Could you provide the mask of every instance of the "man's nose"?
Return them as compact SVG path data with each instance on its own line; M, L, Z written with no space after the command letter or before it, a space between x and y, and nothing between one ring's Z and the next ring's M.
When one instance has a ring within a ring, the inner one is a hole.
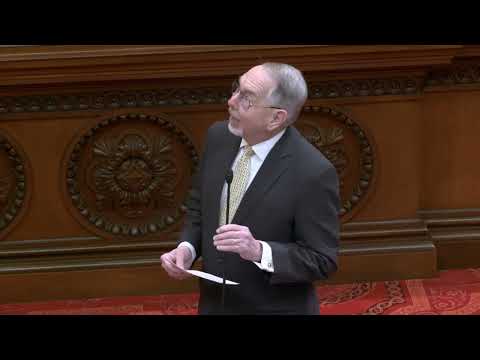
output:
M235 107L237 105L237 101L236 103L238 93L232 93L232 94L229 99L228 102L227 101L229 107Z

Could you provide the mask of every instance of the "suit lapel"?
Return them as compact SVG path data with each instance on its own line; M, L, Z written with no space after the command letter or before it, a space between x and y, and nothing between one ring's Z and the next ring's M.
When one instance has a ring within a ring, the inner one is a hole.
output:
M262 165L248 189L243 198L231 223L236 223L238 224L244 222L247 216L252 214L255 208L261 203L262 199L282 175L289 168L291 153L291 148L290 144L292 135L291 128L288 127L284 135L277 143L267 156Z
M226 141L219 151L215 152L211 163L213 166L208 169L207 182L206 187L208 190L207 194L208 204L207 206L209 219L207 222L211 232L216 230L219 224L221 194L225 183L225 177L233 162L238 152L241 141L241 138L234 136L228 132L225 136Z

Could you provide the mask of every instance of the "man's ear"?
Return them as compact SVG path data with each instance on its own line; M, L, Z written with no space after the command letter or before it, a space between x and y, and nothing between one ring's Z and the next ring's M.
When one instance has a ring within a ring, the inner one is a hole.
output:
M270 131L274 131L280 128L281 128L285 127L288 115L288 114L287 110L281 109L277 109L279 110L274 110L274 113L272 119L269 123L268 126L268 130Z

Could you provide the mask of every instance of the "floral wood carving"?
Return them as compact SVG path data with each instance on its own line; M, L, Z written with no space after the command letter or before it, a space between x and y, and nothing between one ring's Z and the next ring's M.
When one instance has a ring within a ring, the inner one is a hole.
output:
M76 214L80 221L103 235L131 237L148 236L164 230L181 219L185 210L184 198L189 186L189 181L198 162L198 156L193 145L187 137L173 122L160 117L130 114L106 120L89 130L76 142L70 155L67 167L66 185L72 203L76 209Z
M337 110L325 107L306 107L296 126L306 139L320 151L332 164L336 168L340 184L340 192L342 203L340 215L345 222L353 216L353 211L359 208L371 186L374 176L375 155L371 144L364 130L348 116Z

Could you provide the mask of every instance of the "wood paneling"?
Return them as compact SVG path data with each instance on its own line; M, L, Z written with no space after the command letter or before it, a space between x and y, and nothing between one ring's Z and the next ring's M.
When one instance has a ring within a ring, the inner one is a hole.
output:
M294 64L303 70L310 86L310 96L298 126L315 146L325 152L343 175L342 199L345 211L342 221L340 269L328 282L362 281L434 276L439 269L480 265L479 236L480 171L476 165L480 109L480 47L457 45L340 46L332 45L300 46L249 45L235 46L83 46L33 46L0 48L0 131L25 159L26 200L16 213L8 215L11 175L17 161L10 148L0 148L0 216L15 218L0 233L0 301L6 302L125 295L140 295L196 290L195 281L179 282L169 280L159 265L160 255L174 246L183 220L175 220L162 231L142 235L122 234L115 236L98 228L104 225L97 217L82 218L70 192L68 171L88 171L87 161L75 169L70 160L76 151L87 159L94 159L94 143L103 138L109 139L97 153L111 154L108 149L121 146L120 137L147 138L156 131L170 138L177 153L187 143L201 154L206 130L213 122L227 118L226 105L231 81L252 65L265 61L282 61ZM193 155L166 157L159 151L150 156L140 140L129 145L143 160L135 165L124 161L124 187L136 190L133 180L151 176L141 171L142 162L172 160L180 174L171 196L175 204L170 208L151 194L143 195L144 204L125 200L121 206L130 206L122 223L141 229L148 209L156 209L159 221L180 205L184 197ZM86 208L90 211L115 202L119 189L110 187L109 194L98 192L94 186L109 186L86 181L82 190L97 192L96 202L90 202ZM98 169L111 178L106 161ZM147 118L153 121L143 131L139 124Z
M423 185L424 190L422 207L426 209L452 209L477 208L480 201L480 189L477 182L480 177L480 168L476 165L478 161L478 136L480 132L480 124L478 120L480 115L480 91L473 89L468 90L462 89L462 91L429 92L425 95L423 113L425 138L423 156L424 154L425 173Z

